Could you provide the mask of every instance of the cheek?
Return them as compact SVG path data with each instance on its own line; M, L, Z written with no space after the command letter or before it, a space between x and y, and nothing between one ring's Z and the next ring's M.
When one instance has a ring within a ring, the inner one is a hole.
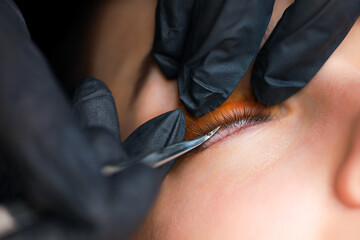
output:
M341 58L331 57L308 85L298 94L290 100L297 103L297 109L303 109L303 116L299 116L302 120L302 124L307 126L309 134L303 144L310 144L314 150L315 146L322 154L316 156L323 156L329 159L328 164L333 163L332 169L335 171L343 158L344 159L350 145L351 138L355 122L360 111L360 107L359 103L360 99L360 74L353 66L344 62Z
M325 207L314 188L314 182L303 181L307 177L299 175L288 169L279 168L274 171L264 173L259 177L246 181L241 181L238 174L229 173L225 176L220 173L214 174L206 174L202 176L203 180L194 181L190 178L179 181L168 179L160 196L159 203L155 209L153 221L163 229L167 229L168 233L164 239L296 239L297 235L304 239L319 239L314 237L322 221L321 217Z
M300 149L291 146L297 146L297 129L306 129L296 127L299 123L290 118L292 126L284 125L277 123L272 126L251 129L243 134L198 154L181 161L166 178L153 213L151 217L156 226L168 230L165 239L282 239L297 239L298 235L303 239L313 239L322 221L321 217L325 211L326 206L323 194L318 192L323 183L319 179L321 169L313 164L307 153L309 144ZM285 133L290 129L295 129L294 136ZM301 152L303 158L293 158Z

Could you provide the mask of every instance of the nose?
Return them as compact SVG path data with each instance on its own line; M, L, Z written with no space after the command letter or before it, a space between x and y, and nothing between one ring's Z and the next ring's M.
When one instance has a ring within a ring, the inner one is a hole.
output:
M341 201L346 205L353 208L360 208L360 112L358 116L354 122L354 130L351 135L350 142L347 153L344 158L342 162L343 166L340 168L339 173L337 184L337 192Z

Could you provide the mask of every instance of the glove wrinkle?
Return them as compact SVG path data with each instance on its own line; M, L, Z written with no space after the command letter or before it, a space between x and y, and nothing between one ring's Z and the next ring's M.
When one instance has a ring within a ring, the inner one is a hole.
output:
M303 88L315 75L344 39L358 18L360 13L360 5L358 1L348 0L321 0L317 1L305 0L297 1L287 9L262 49L261 49L255 62L252 78L252 84L255 96L259 102L265 105L273 105L278 104L285 100Z
M167 77L175 78L175 72L177 72L180 99L189 113L197 117L203 115L224 102L234 90L254 59L260 46L261 41L271 17L274 0L264 2L260 0L244 1L239 4L239 0L210 0L186 1L189 5L182 6L176 0L159 1L156 24L158 31L163 31L163 33L155 36L153 53L156 57L159 53L167 58L157 58L158 64ZM167 18L171 14L187 18L182 22L177 18ZM172 32L177 36L174 40L166 35L165 30ZM168 58L172 58L177 64L171 64ZM181 29L178 33L175 29ZM160 37L168 37L163 39Z
M183 141L185 134L185 118L181 110L174 110L176 111L169 112L159 116L147 122L138 128L127 138L123 144L124 147L129 156L132 157L137 155L141 153L149 153L160 149L168 145L174 144L178 142ZM133 144L136 142L140 142L143 144Z

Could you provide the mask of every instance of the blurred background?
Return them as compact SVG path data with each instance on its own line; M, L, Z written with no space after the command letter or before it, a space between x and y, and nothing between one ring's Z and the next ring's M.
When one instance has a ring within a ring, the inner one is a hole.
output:
M85 62L80 59L87 47L81 44L86 33L88 24L91 21L94 11L101 1L99 0L64 0L60 1L18 0L14 0L20 9L25 19L32 37L34 41L48 60L54 73L62 86L67 93L71 94L74 88L75 82L85 77L83 71Z

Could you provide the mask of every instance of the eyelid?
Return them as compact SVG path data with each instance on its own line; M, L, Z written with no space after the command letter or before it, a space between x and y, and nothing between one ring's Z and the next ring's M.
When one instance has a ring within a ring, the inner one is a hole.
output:
M231 103L227 103L223 105L211 112L199 118L195 118L187 114L186 115L187 130L186 135L186 139L190 139L204 134L210 131L220 125L223 128L237 127L238 128L246 127L246 125L253 124L270 120L272 116L276 115L276 108L270 107L266 107L258 104L254 102L233 102Z

